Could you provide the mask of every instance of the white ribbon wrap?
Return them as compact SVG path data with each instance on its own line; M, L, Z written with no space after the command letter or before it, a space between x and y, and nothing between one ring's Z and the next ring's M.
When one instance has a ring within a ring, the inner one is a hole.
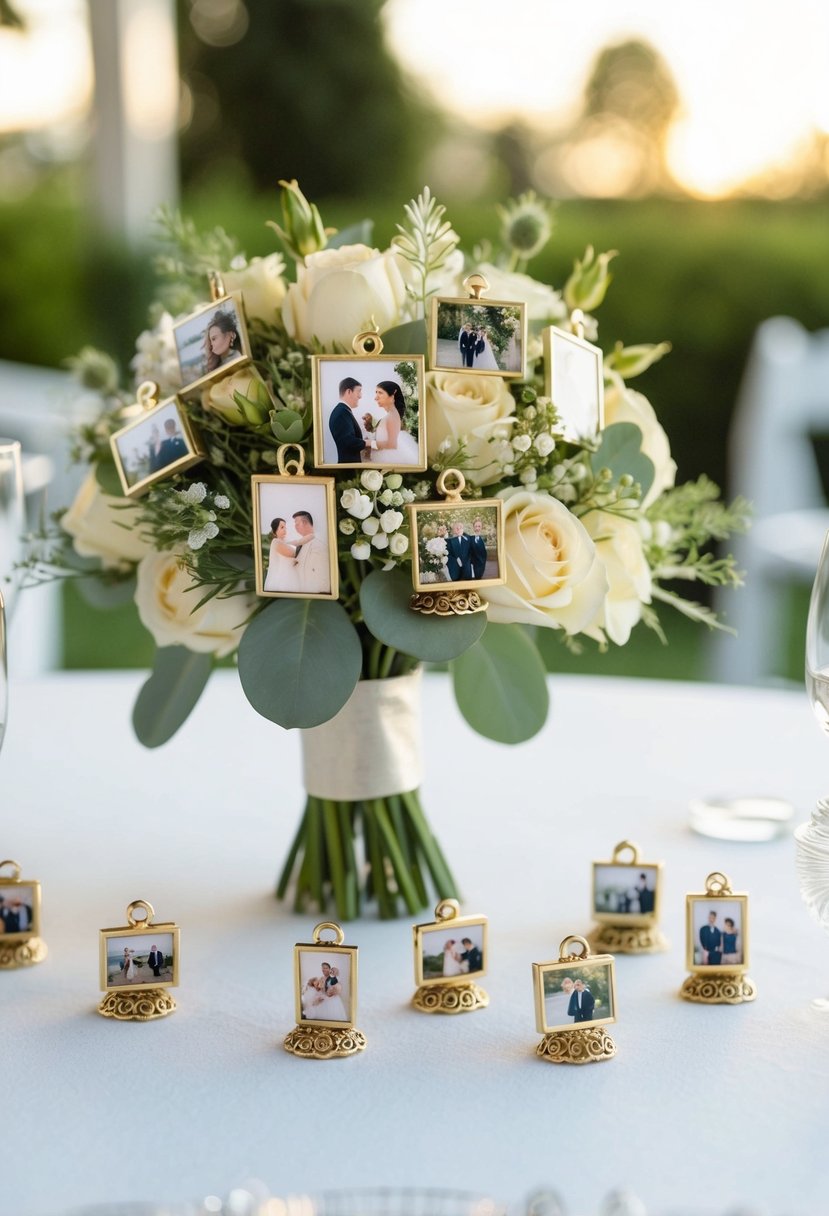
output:
M385 797L419 788L422 778L420 723L420 687L421 673L419 669L405 676L372 680L360 680L346 705L327 723L301 731L304 785L308 794L323 799L351 801Z

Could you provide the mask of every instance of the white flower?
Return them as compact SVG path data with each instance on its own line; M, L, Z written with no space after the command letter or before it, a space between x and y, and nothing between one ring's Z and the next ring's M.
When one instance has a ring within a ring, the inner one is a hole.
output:
M361 485L367 490L374 492L378 491L382 488L383 482L383 473L379 470L367 470L362 472L360 477Z
M385 532L379 532L371 538L371 543L374 548L381 550L388 548L389 544L389 538Z
M71 506L61 518L61 527L72 536L74 549L80 556L99 558L105 569L126 569L129 564L140 560L153 549L151 543L134 519L138 508L133 501L104 494L97 482L94 471L91 471L82 484Z
M189 505L197 505L204 501L207 494L207 488L205 484L200 482L194 482L185 490L177 491L181 501Z
M608 592L596 622L616 644L623 645L628 641L632 628L641 618L643 604L651 602L651 572L644 554L642 535L635 518L627 519L618 515L592 510L585 517L585 527L593 538L599 558L605 568L608 584Z
M595 623L607 592L607 576L591 539L582 523L554 498L546 494L513 488L502 493L505 533L504 568L507 583L487 589L490 620L503 623L518 622L562 629L569 634L585 632L594 637L602 637Z
M530 466L521 471L520 478L522 484L529 485L537 480L537 470L534 466Z
M326 348L337 343L348 349L354 336L375 324L381 332L403 321L407 296L400 255L390 251L380 252L365 245L359 244L333 249L327 249L308 255L297 267L297 282L288 287L282 309L283 322L290 336L306 346L315 338Z
M407 552L409 545L409 541L407 536L400 532L398 532L390 538L390 550L392 554L399 557Z
M537 281L525 274L509 272L488 263L478 265L477 270L486 277L489 283L489 295L494 299L519 301L526 304L528 320L543 323L559 321L567 316L567 309L559 293L548 286Z
M283 273L286 265L280 254L273 253L264 257L254 257L240 269L233 269L223 272L222 279L227 292L242 290L245 315L249 318L258 318L270 325L276 325L287 288Z
M342 493L339 504L352 516L359 519L364 519L372 512L373 506L370 498L354 488L349 488Z
M541 458L545 458L555 449L555 441L549 432L540 432L535 438L533 445Z
M427 552L432 555L439 557L446 557L448 550L446 539L442 537L435 537L426 541L425 547Z
M363 533L369 536L373 536L380 530L380 522L377 517L372 515L365 519L362 523L361 527Z
M499 376L479 376L466 373L434 371L427 373L427 399L426 410L429 459L435 461L445 441L452 449L465 438L471 468L464 467L465 479L473 485L486 485L500 478L501 472L489 442L496 432L511 428L516 403L505 382Z
M643 507L647 508L658 498L663 491L672 487L675 483L677 467L671 456L668 438L658 421L653 407L644 395L626 387L621 379L614 375L612 384L607 387L605 393L605 426L621 422L634 422L642 432L641 450L653 461L655 472L654 481L643 500Z
M390 506L393 501L393 491L390 489L386 489L379 495L378 500L382 505Z
M218 508L223 510L230 508L230 500L226 495L220 494L216 494L214 497L214 505Z
M522 453L528 451L532 444L531 437L527 434L520 434L513 439L511 445L514 450Z
M366 561L370 559L371 555L371 547L369 542L361 540L353 544L350 551L353 558L359 561Z
M218 658L228 655L238 647L247 620L258 604L255 595L243 594L226 597L215 596L196 609L200 593L176 551L147 554L138 565L135 600L141 620L159 647L181 645L199 653L214 653Z
M181 387L181 374L173 332L173 317L164 311L154 329L143 331L136 341L136 353L130 363L136 384L149 380L156 382L159 389L159 399L172 395Z
M431 493L431 487L428 481L423 480L416 483L414 490L414 496L416 499L423 500L428 498Z
M385 482L387 487L392 490L399 490L402 485L402 476L398 473L390 473L385 476Z
M395 532L403 524L403 514L396 510L387 510L380 515L380 523L385 533Z
M415 492L407 488L403 488L400 492L403 502L407 504L413 502L415 498Z
M188 536L188 545L191 550L195 551L199 549L205 544L208 539L212 539L219 534L219 529L214 522L210 521L201 526L191 530Z
M345 535L350 535L354 533L356 529L356 525L352 519L348 518L340 521L338 526L341 533Z

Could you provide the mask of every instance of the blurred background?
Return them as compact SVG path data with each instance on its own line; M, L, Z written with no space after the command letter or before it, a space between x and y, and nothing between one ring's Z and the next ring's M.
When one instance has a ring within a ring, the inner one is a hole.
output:
M74 484L60 445L74 408L62 367L85 344L105 347L127 365L153 294L150 215L160 202L178 203L202 227L220 224L238 235L249 257L275 248L266 221L276 215L278 178L295 178L337 228L373 214L377 246L387 244L404 203L428 181L469 248L494 228L496 202L531 188L558 201L555 236L530 272L559 288L586 245L619 250L613 286L598 314L602 347L670 339L674 352L632 385L650 397L669 435L681 480L706 472L728 492L753 498L761 526L739 552L753 586L723 604L742 637L714 643L706 631L665 614L668 649L640 626L629 647L574 659L550 637L550 668L743 681L801 678L805 609L823 530L829 424L829 353L816 332L829 325L829 7L789 0L784 13L766 0L675 0L599 0L581 7L547 0L480 0L467 4L426 0L0 0L0 428L56 463L49 507L67 504ZM128 609L99 616L73 588L64 589L63 624L49 661L70 666L145 665L153 647ZM779 315L798 322L763 327Z

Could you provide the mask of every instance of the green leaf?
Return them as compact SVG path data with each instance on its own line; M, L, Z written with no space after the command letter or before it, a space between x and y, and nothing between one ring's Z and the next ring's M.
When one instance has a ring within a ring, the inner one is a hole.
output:
M143 745L150 748L158 747L168 741L186 720L199 698L211 673L214 661L212 655L194 652L182 646L171 646L157 649L152 673L141 689L133 710L132 720L136 735Z
M327 721L339 711L349 698L360 676L362 665L362 649L357 632L343 607L332 600L275 600L254 617L244 633L238 652L239 677L247 699L260 715L288 729L312 727Z
M114 462L109 460L101 460L95 464L95 474L98 485L103 492L111 496L124 497L121 482Z
M428 344L426 324L424 320L418 320L399 325L381 334L384 346L384 354L421 354L426 355L428 351Z
M445 662L460 655L477 641L486 627L486 614L482 612L464 616L442 617L421 614L410 609L409 602L413 591L410 577L399 570L387 572L376 570L361 583L360 602L366 626L377 639L399 651L424 661Z
M275 437L282 443L296 443L302 439L305 427L301 415L291 410L271 411L271 429Z
M361 244L372 245L374 222L370 219L366 218L330 236L327 243L327 248L340 248L347 245Z
M642 432L635 423L622 422L610 425L603 431L601 443L598 449L591 457L591 462L594 473L605 467L610 469L616 479L626 473L631 475L640 486L643 498L653 483L655 471L653 463L641 450Z
M547 717L549 698L544 665L539 652L524 630L518 625L489 624L482 638L451 664L457 704L469 724L480 734L501 743L514 744L528 740L542 728Z
M105 581L98 577L77 580L76 584L79 594L88 605L96 609L108 610L120 607L132 601L134 597L136 582L135 576L116 581Z

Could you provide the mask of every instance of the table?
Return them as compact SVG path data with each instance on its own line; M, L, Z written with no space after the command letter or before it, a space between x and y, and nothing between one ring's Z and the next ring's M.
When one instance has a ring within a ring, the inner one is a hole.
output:
M514 1200L541 1183L556 1185L575 1212L590 1213L613 1186L634 1189L652 1212L721 1213L739 1203L778 1216L806 1216L825 1207L825 1132L829 1097L829 1019L810 1008L811 997L829 993L829 943L799 901L791 837L764 845L724 844L692 835L686 827L688 799L705 794L773 793L792 799L802 821L829 783L829 757L803 693L597 678L551 678L552 711L545 731L524 747L509 749L479 739L462 722L443 676L428 676L424 686L425 805L464 886L467 910L490 915L490 1009L463 1018L429 1018L407 1007L413 988L409 922L360 921L346 931L361 953L360 1025L370 1041L365 1054L347 1061L305 1062L281 1051L281 1037L293 1026L292 945L308 940L314 917L296 918L275 904L269 892L301 806L299 739L260 719L247 705L232 671L215 675L194 714L173 742L151 753L131 737L129 714L142 674L52 674L13 687L7 746L0 759L0 853L42 880L48 960L40 967L1 975L4 1109L0 1197L1 1216L50 1216L80 1204L146 1198L173 1202L226 1191L253 1175L279 1193L376 1184L455 1186ZM589 866L627 836L666 866L663 928L673 943L670 953L618 960L618 1057L604 1064L568 1069L537 1061L530 963L555 958L564 935L589 929ZM98 929L123 923L126 904L138 897L182 926L182 975L176 1015L147 1025L98 1018ZM717 868L752 895L752 974L760 993L754 1005L713 1008L682 1003L684 894Z

